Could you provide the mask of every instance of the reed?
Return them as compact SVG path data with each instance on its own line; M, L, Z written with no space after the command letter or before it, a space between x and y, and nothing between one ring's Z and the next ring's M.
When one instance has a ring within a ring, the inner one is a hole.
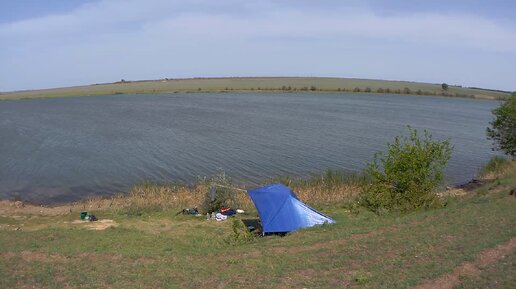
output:
M354 200L357 196L361 188L365 181L365 177L361 175L341 170L333 170L329 169L321 174L311 176L307 178L300 178L294 179L287 176L272 182L278 182L290 187L302 201L306 202L313 205L329 205L337 203L348 202Z
M144 182L133 186L127 194L121 194L107 198L96 197L83 201L78 205L84 209L113 209L119 213L129 215L139 215L151 212L198 207L201 211L212 186L221 187L232 194L232 204L238 204L239 208L246 210L255 210L254 205L246 192L246 188L235 184L222 172L208 178L201 178L192 186L179 183L164 183ZM294 178L286 177L274 179L267 183L282 183L290 187L302 201L314 206L326 206L349 202L356 198L364 181L363 177L359 175L337 170L328 170L323 173L305 178Z
M514 172L516 165L516 161L508 159L504 157L500 156L494 156L488 161L480 171L479 176L485 179L494 179L505 176L510 173Z

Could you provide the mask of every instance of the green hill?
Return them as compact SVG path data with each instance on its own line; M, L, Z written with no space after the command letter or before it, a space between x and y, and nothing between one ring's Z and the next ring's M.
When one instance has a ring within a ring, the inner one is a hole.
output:
M279 92L355 92L397 94L432 95L439 95L455 97L462 97L488 99L501 99L509 96L510 92L473 88L467 88L449 85L447 90L442 89L441 84L436 84L400 81L340 78L304 77L244 77L240 78L203 78L181 79L170 79L135 81L123 81L112 83L98 84L50 89L34 90L0 93L0 100L11 99L39 98L123 94L179 93L192 92Z

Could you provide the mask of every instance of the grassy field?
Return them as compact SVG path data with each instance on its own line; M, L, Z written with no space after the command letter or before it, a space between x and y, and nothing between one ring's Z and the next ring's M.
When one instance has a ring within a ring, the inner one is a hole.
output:
M53 211L38 207L13 209L13 204L0 211L0 288L408 288L420 285L420 288L436 288L433 282L452 280L448 288L515 288L516 198L508 193L516 185L516 167L513 162L509 169L497 171L498 177L480 187L447 196L447 207L402 215L393 213L379 216L362 209L350 208L345 198L332 202L305 199L308 193L301 193L300 198L336 219L336 224L302 230L283 237L278 236L241 238L246 232L240 228L240 219L257 219L256 212L246 205L247 213L225 222L208 221L203 217L174 215L182 205L195 205L199 198L176 200L183 192L174 197L166 197L173 205L156 208L152 201L140 206L150 208L130 215L131 209L146 197L173 194L152 186L136 188L126 206L106 206L94 201ZM96 222L78 223L79 211L84 209L93 212L101 221L112 220L106 223ZM331 191L339 188L336 182L318 182L322 187ZM300 190L310 183L297 184Z
M282 92L306 91L329 92L362 92L371 93L437 95L489 99L500 99L508 97L509 93L499 91L471 88L466 88L450 85L447 90L443 90L440 84L419 83L415 82L341 78L291 77L244 77L242 78L207 78L185 79L168 79L144 81L121 81L116 83L98 84L83 86L0 93L0 100L13 99L40 98L121 94L177 93L186 92L259 92L284 91Z

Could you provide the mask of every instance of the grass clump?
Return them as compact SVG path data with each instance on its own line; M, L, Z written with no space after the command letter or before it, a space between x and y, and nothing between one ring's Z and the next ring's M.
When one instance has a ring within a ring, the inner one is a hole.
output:
M239 219L233 219L232 222L231 229L232 227L232 232L225 241L229 244L243 244L252 242L256 240L257 236L256 234L249 231L243 222Z
M397 211L406 212L421 208L441 206L441 201L434 192L443 180L443 170L451 156L452 147L448 141L434 141L429 133L425 131L422 140L419 136L417 130L409 127L409 136L397 136L393 143L389 143L387 153L377 153L373 161L366 166L365 173L370 180L369 184L363 187L360 197L361 204L378 214L384 211Z
M494 178L497 176L503 175L508 169L511 166L512 162L508 159L504 157L500 156L493 156L487 163L480 171L480 176L484 178Z

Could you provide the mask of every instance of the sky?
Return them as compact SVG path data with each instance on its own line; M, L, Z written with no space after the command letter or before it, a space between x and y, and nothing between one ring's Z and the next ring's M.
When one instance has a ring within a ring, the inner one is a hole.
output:
M318 1L298 0L188 0L0 0L0 91L9 91L69 86L129 80L172 78L248 76L308 76L365 78L454 84L467 86L516 91L516 0L433 0L348 0L322 0Z

